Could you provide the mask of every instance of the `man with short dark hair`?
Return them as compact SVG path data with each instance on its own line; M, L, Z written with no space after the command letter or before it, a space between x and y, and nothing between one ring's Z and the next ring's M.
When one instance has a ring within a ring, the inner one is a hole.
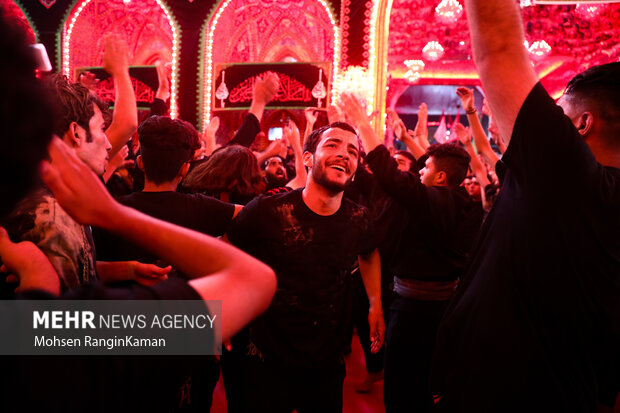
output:
M591 412L612 411L620 386L620 115L620 61L595 67L575 76L557 106L539 82L523 44L523 28L518 3L511 0L467 0L466 4L476 65L501 136L510 141L502 160L505 167L501 192L485 223L460 287L446 312L438 333L434 371L436 400L442 412L483 411L521 412L526 411Z
M368 153L366 160L383 191L403 207L407 213L403 231L391 261L395 295L392 301L386 339L384 379L384 399L387 412L416 411L426 411L432 406L432 399L429 388L429 378L435 335L444 310L457 286L471 245L480 225L480 217L475 215L473 205L466 192L459 186L467 174L470 158L465 149L453 144L432 144L425 153L425 167L419 171L419 177L407 172L400 171L396 162L374 132L365 111L354 97L344 94L342 98L342 109L356 124Z
M232 219L241 208L201 194L188 194L176 192L177 185L187 174L194 151L199 147L199 136L193 125L185 121L164 116L150 116L139 126L140 154L137 158L137 165L145 174L144 190L121 197L117 201L153 217L213 236L220 236L224 234ZM156 263L160 266L166 266L167 262L162 262L160 258L135 245L126 242L105 232L95 230L95 238L99 261L131 261L136 260L142 263Z
M6 228L14 239L32 241L47 255L60 278L63 290L75 287L98 278L94 250L90 228L80 225L63 210L47 187L41 186L27 197L23 199L5 222ZM58 108L54 122L53 132L84 162L98 175L102 175L108 163L111 146L104 132L105 124L103 113L106 109L104 104L85 87L78 83L70 83L64 76L54 75L47 79L47 86Z
M351 125L335 123L314 131L304 142L303 163L309 171L305 188L272 196L260 196L249 203L237 217L228 233L230 241L273 267L277 275L279 287L273 304L266 313L251 326L251 351L248 376L248 407L251 411L278 412L305 411L342 412L342 387L345 373L343 355L347 337L346 331L351 315L351 270L357 258L370 301L369 318L373 351L377 352L383 341L383 324L380 293L380 262L366 209L343 197L345 187L353 178L357 170L360 150L359 139Z

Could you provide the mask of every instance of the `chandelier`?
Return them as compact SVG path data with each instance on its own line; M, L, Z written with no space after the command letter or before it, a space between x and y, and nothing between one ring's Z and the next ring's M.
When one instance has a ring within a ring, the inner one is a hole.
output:
M463 6L456 0L442 0L435 9L435 12L437 19L446 24L452 24L456 22L463 13Z
M425 66L424 62L421 60L405 60L404 63L408 69L405 74L405 78L411 83L415 83L419 80L421 76L421 72Z
M362 67L356 66L350 66L338 76L337 85L338 93L351 93L360 103L367 111L371 105L371 100L374 89L374 84L368 70Z
M423 55L427 60L431 61L435 61L440 59L444 54L444 49L441 44L436 41L429 41L424 47L422 51Z
M597 17L607 9L607 5L603 4L577 4L574 11L577 15L583 19L592 19Z
M544 58L551 52L551 48L547 42L543 40L533 42L529 49L530 54L534 60L540 60Z

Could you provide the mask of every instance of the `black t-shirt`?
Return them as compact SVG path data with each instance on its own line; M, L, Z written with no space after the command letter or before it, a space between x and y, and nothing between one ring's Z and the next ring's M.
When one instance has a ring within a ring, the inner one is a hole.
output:
M449 411L596 411L597 402L613 404L619 385L618 376L620 339L620 170L597 163L589 147L539 83L530 93L518 115L510 144L503 158L507 170L498 199L483 226L482 233L463 281L445 315L438 336L434 374L436 389L442 396L442 408Z
M349 325L350 314L351 270L358 255L373 252L376 246L371 231L367 210L345 198L337 212L329 216L318 215L308 208L302 198L302 189L271 196L260 196L252 201L242 210L234 221L228 233L228 237L232 243L271 266L275 271L278 281L277 291L269 309L251 325L251 335L253 342L267 361L294 367L321 367L338 361L346 344L345 326Z
M164 192L139 192L118 198L119 202L153 217L190 229L213 236L220 236L224 234L233 217L234 205L222 202L216 199L200 194L183 194L175 192L168 191ZM146 263L157 263L163 265L157 256L133 244L102 230L97 229L93 230L98 259L102 261L120 261L135 260Z
M2 385L0 401L0 412L44 411L49 412L195 412L208 410L211 396L202 394L209 386L209 375L218 374L212 356L22 356L20 357L2 357ZM58 299L69 300L202 300L201 296L183 280L171 279L148 288L133 282L116 288L105 287L98 283L88 284L66 292ZM23 299L52 299L48 294L41 292L30 292L18 296Z
M394 246L393 273L400 278L424 281L452 281L460 276L465 265L467 257L481 224L481 215L477 213L474 203L463 188L459 187L454 189L436 186L428 187L421 183L419 177L407 172L400 172L385 146L380 145L368 154L367 161L384 192L404 207L409 216L398 244Z

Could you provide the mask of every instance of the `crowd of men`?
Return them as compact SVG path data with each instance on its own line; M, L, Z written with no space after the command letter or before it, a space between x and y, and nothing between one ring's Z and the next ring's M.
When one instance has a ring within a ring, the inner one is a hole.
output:
M470 126L456 125L457 141L430 145L424 104L414 131L408 131L395 112L388 113L388 125L407 150L391 152L376 134L366 110L353 95L343 94L337 107L330 109L328 124L314 129L318 112L308 108L303 135L292 122L283 128L283 137L259 154L249 149L261 130L261 115L279 88L277 75L269 74L255 83L251 108L232 140L220 147L215 144L216 118L201 137L192 124L166 116L167 81L160 67L160 90L149 114L139 124L124 44L113 35L105 38L104 67L114 79L117 98L113 112L90 90L86 81L74 83L59 75L35 76L36 64L20 31L3 17L0 26L0 116L5 126L0 139L0 252L3 298L222 300L222 338L227 345L219 361L212 357L140 358L4 357L1 411L208 411L221 368L230 412L342 412L343 406L344 357L355 322L366 356L368 375L358 390L383 377L386 412L613 411L620 386L620 62L594 67L574 77L557 103L543 90L525 51L518 5L510 0L466 0L474 57L488 102L484 110L494 119L491 129L502 156L492 149L477 112L471 89L457 89ZM131 177L127 171L128 158L134 161Z

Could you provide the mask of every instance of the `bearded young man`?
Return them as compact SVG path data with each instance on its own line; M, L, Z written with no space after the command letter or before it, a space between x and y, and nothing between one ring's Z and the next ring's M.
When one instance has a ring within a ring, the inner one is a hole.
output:
M313 131L304 144L303 163L309 170L305 188L269 197L262 196L252 201L240 212L228 234L232 243L272 266L277 274L279 287L274 300L268 311L251 326L251 351L248 384L248 406L251 411L279 412L302 411L342 412L342 386L345 374L343 354L347 339L346 329L351 317L350 290L352 286L352 273L357 257L370 302L369 318L373 351L378 351L382 343L384 330L380 293L380 262L366 209L343 197L345 187L353 178L358 167L360 148L359 138L351 126L344 123L335 123Z

